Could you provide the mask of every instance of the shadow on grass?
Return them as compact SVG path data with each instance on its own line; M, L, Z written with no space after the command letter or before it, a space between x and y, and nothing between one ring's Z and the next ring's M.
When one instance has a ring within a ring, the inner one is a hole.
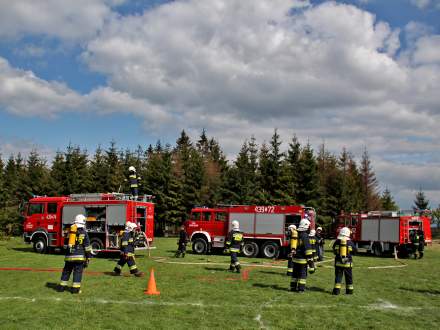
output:
M229 270L229 268L213 267L204 267L205 270L211 271L215 271L228 272Z
M425 289L415 289L411 288L399 287L400 290L404 290L407 291L420 293L424 294L439 295L440 295L440 290L436 290L432 289L431 290Z
M252 286L259 288L266 288L281 291L289 291L288 288L277 285L269 284L258 283L254 283Z
M314 286L310 287L306 287L307 292L308 291L319 292L326 292L331 293L331 291L328 291L322 288L318 287L313 287Z
M288 278L288 277L292 277L289 275L289 276L284 272L285 273L281 272L271 271L260 270L259 273L274 275L279 275L284 276Z
M10 249L16 251L20 252L35 253L32 247L20 247L18 248L12 248Z

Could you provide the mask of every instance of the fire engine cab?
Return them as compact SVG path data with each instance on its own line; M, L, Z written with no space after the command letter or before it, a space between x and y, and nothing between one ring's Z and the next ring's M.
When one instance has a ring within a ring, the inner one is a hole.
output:
M23 237L25 242L32 243L35 252L44 253L51 249L60 249L65 247L65 241L69 227L73 224L76 214L83 214L86 218L86 227L94 255L101 251L107 252L119 250L120 232L128 221L137 223L139 227L137 244L139 248L148 248L153 239L154 221L154 204L149 196L145 195L137 200L132 200L130 195L115 193L93 193L91 194L74 194L63 197L36 197L29 200L24 211Z
M426 243L431 243L432 239L430 223L430 218L426 213L410 211L372 211L365 214L356 213L342 214L337 218L336 236L341 228L345 226L349 227L352 232L352 241L354 242L356 249L365 249L377 256L387 253L398 253L406 256L411 250L411 236L421 225L424 232Z
M199 207L192 209L189 220L185 221L185 229L191 240L192 244L192 250L197 254L204 254L209 252L215 248L224 248L227 235L232 228L231 223L234 220L239 221L240 229L244 234L244 239L243 254L247 257L257 257L261 252L261 256L268 258L277 258L282 249L288 245L286 234L288 226L292 224L298 226L301 219L308 213L311 221L311 228L313 229L315 225L315 213L312 208L301 206L255 206L241 205L239 206L224 206L213 208Z

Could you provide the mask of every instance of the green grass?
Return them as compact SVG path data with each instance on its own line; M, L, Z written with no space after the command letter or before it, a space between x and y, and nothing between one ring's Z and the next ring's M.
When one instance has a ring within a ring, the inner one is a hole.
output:
M176 239L158 238L155 243L157 249L151 251L151 259L143 251L137 258L138 267L144 272L154 267L157 286L161 293L159 297L146 296L143 292L149 278L115 277L104 274L84 274L82 295L76 296L69 293L58 293L51 287L59 282L60 272L0 271L0 328L11 329L37 328L66 329L87 328L96 329L254 329L333 328L350 329L408 329L435 328L439 325L440 293L440 245L436 243L426 249L425 259L420 260L402 260L406 267L398 268L368 269L369 266L397 266L402 264L391 258L378 258L366 256L356 256L354 272L355 295L351 296L342 295L337 297L331 295L334 278L332 263L327 262L308 278L308 290L303 296L287 291L290 280L284 274L286 269L243 266L249 271L249 280L242 280L240 275L227 272L229 256L202 256L189 254L183 259L172 259L176 246ZM59 254L38 255L17 238L0 242L0 267L28 267L40 269L63 268L63 256ZM110 256L93 259L87 271L98 272L110 272L117 261ZM254 265L285 266L285 262L275 262L271 260L241 258L241 262ZM171 262L200 263L196 265L164 263L159 261Z

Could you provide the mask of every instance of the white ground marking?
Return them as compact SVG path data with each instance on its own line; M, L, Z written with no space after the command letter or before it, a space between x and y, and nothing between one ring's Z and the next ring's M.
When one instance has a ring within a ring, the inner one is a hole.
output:
M383 266L370 266L366 268L368 269L381 269L398 268L407 267L407 265L405 264L403 265L399 265Z
M387 310L397 310L410 311L419 310L423 309L421 307L403 306L399 306L392 303L388 301L382 299L378 299L378 302L375 304L371 304L367 306L366 305L367 309L380 310L382 311Z

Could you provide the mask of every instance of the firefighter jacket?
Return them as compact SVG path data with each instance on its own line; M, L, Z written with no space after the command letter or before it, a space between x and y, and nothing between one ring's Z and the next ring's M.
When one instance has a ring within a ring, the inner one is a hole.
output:
M244 242L243 239L243 234L241 231L237 230L231 230L228 234L226 241L226 246L229 250L230 252L234 252L239 253Z
M178 244L186 244L189 240L188 236L185 230L180 230L179 235L179 239Z
M92 249L91 250L90 241L88 235L85 228L79 228L75 225L72 225L69 230L69 233L67 249L65 257L65 261L74 262L83 262L90 258Z
M347 239L343 238L345 239L337 239L334 244L333 247L333 251L335 255L335 266L340 267L352 268L352 258L353 244L351 240Z
M140 178L135 174L137 173L133 173L129 174L129 180L130 188L138 188L139 184L139 182Z
M303 264L307 264L308 261L312 261L313 259L313 251L310 243L309 238L307 231L299 231L298 234L297 244L296 249L294 246L293 249L295 249L295 254L292 260L295 263Z
M123 232L121 239L121 253L125 254L130 257L134 256L135 248L135 232L133 231L127 231L127 230Z
M325 242L324 238L323 238L322 234L318 234L318 232L315 236L316 242L316 247L320 246L324 246Z

